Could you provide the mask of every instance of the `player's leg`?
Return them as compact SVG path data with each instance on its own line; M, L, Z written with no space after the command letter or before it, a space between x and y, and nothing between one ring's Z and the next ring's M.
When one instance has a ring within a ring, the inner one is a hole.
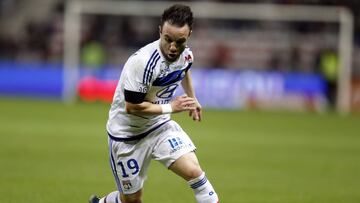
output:
M141 202L142 193L142 189L137 192L132 194L122 194L121 197L122 203L141 203L142 201Z
M143 140L131 142L117 142L109 139L109 145L110 163L111 167L116 183L118 190L110 193L106 196L100 199L98 203L141 203L142 191L143 183L146 178L146 174L151 158L151 150L148 149L148 141L145 137Z
M120 195L119 191L114 191L112 192L98 200L99 201L94 200L91 202L90 200L90 203L94 203L98 202L99 203L122 203L124 202L120 200Z
M197 158L194 152L195 148L196 149L190 138L188 136L181 128L176 122L172 121L165 126L163 128L162 132L159 134L155 149L153 153L154 159L159 161L175 173L186 180L195 193L195 197L198 203L218 203L218 197L212 186L206 177L200 166Z
M172 164L170 165L169 169L187 181L189 185L194 191L195 197L198 203L218 203L218 196L210 182L205 175L200 166L197 158L194 152L190 152L185 154L179 158Z
M99 199L98 203L141 203L142 190L139 190L138 192L131 194L120 194L120 192L118 191L114 191L110 193L104 197L100 199ZM97 203L95 202L89 202L92 203Z
M200 176L203 172L200 166L197 158L194 152L190 152L183 155L172 163L169 168L172 171L187 181L189 181L195 178Z

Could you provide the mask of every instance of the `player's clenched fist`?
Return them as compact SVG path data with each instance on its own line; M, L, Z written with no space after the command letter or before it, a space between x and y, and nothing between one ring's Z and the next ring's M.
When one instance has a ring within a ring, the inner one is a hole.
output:
M176 97L172 102L171 100L171 106L174 113L184 111L195 110L196 108L195 104L196 102L194 98L189 97L186 95Z

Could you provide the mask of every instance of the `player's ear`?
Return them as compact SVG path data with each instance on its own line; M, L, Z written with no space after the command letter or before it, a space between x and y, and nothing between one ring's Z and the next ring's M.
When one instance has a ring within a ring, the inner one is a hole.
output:
M162 26L160 24L159 29L159 33L161 36L162 30Z

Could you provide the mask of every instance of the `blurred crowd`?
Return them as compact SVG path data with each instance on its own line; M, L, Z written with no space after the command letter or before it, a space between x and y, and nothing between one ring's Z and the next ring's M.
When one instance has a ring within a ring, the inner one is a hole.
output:
M296 23L224 20L216 20L196 19L194 32L190 42L192 48L196 55L196 66L204 68L249 68L286 71L301 71L306 72L317 71L321 65L326 63L322 62L331 53L336 54L338 35L338 25L329 23L312 23L306 22ZM0 0L0 59L5 60L30 61L61 62L63 54L63 33L64 1L52 0L37 0L39 4L34 6L35 0ZM149 42L158 38L159 18L97 15L84 15L82 19L81 40L81 60L82 64L89 67L98 68L105 65L122 65L128 56L142 46ZM360 1L342 0L243 0L234 1L224 0L220 2L294 4L327 5L338 5L345 6L352 10L355 17L355 44L354 72L360 74L360 57ZM31 12L37 13L37 18L31 16ZM13 19L20 19L17 15L23 15L22 21ZM43 9L40 4L47 4Z

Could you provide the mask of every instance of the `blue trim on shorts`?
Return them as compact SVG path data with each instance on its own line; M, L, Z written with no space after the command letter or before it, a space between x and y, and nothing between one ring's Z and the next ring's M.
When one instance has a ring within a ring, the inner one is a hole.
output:
M120 179L117 174L116 165L112 152L112 144L113 142L110 138L109 143L109 149L110 161L110 165L116 182L118 189L118 191L122 193L122 187L121 189Z
M121 138L113 136L108 132L108 135L110 139L116 141L120 142L129 141L134 141L139 140L145 137L149 134L165 124L171 120L168 120L151 129L145 132L138 135L136 135L134 136Z

